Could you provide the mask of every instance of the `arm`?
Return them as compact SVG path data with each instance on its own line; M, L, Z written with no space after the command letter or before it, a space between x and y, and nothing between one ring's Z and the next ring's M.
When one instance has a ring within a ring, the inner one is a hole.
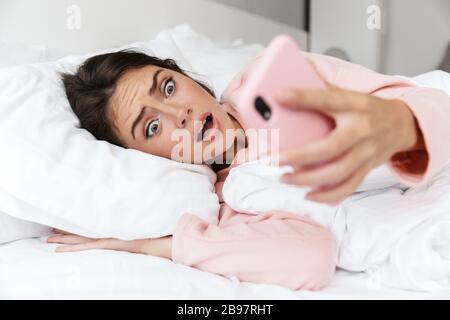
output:
M303 289L319 289L328 283L334 274L337 248L331 233L308 218L281 212L269 212L256 216L234 213L228 207L218 226L209 224L193 215L186 215L182 217L174 235L172 252L174 261L206 271L230 277L235 275L240 281L281 285L294 290Z
M413 186L425 183L450 160L450 132L450 128L447 124L450 118L450 97L443 92L428 88L420 88L400 77L382 75L361 66L327 56L309 53L305 53L318 72L329 85L329 90L303 90L297 87L282 93L278 96L279 102L288 108L318 111L326 114L336 121L336 129L327 137L300 149L284 152L281 156L280 165L290 165L297 168L293 174L283 176L282 181L289 184L312 187L311 191L305 196L309 200L331 204L336 204L355 191L366 176L373 169L384 164L393 172L397 180L409 186ZM222 104L231 111L233 105L240 93L240 89L248 75L258 62L258 56L240 73L233 80L222 96Z
M87 250L93 250L97 249L123 251L134 253L145 254L168 259L172 259L171 250L172 252L172 236L150 239L128 240L121 240L113 238L102 238L98 239L81 236L56 229L52 230L57 234L49 237L48 236L47 243L64 244L64 246L57 247L55 251L60 253L67 252L75 252Z
M427 181L431 176L442 168L450 159L450 127L448 123L450 119L450 97L445 93L439 90L428 88L421 88L400 77L383 75L361 66L331 57L316 54L308 53L308 57L325 80L330 83L345 89L368 93L384 99L401 101L414 116L417 140L415 145L410 149L394 154L388 164L400 181L408 185L416 185Z
M450 119L450 97L442 91L430 88L421 88L402 78L394 76L383 75L368 69L362 66L328 56L310 53L305 53L320 75L330 84L346 90L355 91L376 96L388 101L393 101L392 105L399 111L394 113L402 113L413 120L404 121L413 123L414 130L407 133L415 141L414 145L406 150L401 150L392 155L387 164L401 182L412 186L424 183L444 166L450 159L450 127L448 123ZM232 105L240 91L240 88L245 81L247 74L251 72L264 52L262 52L235 77L222 95L222 101Z
M324 228L316 224L310 219L286 213L267 213L256 216L236 214L230 210L222 216L219 225L212 225L197 217L187 214L180 219L173 237L154 239L127 241L112 239L91 239L70 235L57 235L49 238L48 243L61 243L70 245L57 248L57 252L71 252L90 249L107 249L134 252L170 258L175 262L228 277L236 276L240 281L280 285L294 290L303 289L319 289L328 283L334 274L337 248L332 235Z

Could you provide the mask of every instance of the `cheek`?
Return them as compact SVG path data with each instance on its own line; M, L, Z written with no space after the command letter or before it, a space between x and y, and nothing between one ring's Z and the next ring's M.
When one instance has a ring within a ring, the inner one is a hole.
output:
M219 105L220 110L219 111L219 119L221 126L222 132L223 130L225 134L226 132L226 130L234 130L235 128L235 126L232 119L226 111Z
M161 135L155 143L154 149L158 152L160 156L170 159L172 158L172 152L178 155L180 148L182 151L185 147L191 149L193 145L193 138L189 128L181 129L175 126L172 121L166 119L165 126L163 126L163 131Z

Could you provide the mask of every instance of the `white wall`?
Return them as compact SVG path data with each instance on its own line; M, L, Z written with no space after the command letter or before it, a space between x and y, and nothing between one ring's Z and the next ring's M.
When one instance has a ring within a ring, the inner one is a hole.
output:
M384 39L385 45L383 72L390 74L401 74L410 76L436 69L443 58L447 46L450 42L450 0L393 0L386 1L388 17L387 32Z
M323 53L333 46L342 47L353 62L358 63L377 71L388 74L396 74L412 76L436 69L443 58L446 48L450 41L450 0L341 0L337 1L323 0L311 0L311 13L310 48L312 52ZM381 30L368 30L366 23L368 18L367 7L375 4L381 7Z
M371 5L377 5L381 7L383 0L341 0L337 1L323 0L311 0L310 49L313 52L323 54L333 47L341 48L346 54L351 62L361 64L374 70L379 70L381 64L380 60L381 48L381 31L377 30L370 30L367 26L367 22L369 15L366 9Z
M238 8L283 23L297 28L304 29L304 0L210 0L213 1L218 2Z
M0 0L0 39L31 44L41 44L51 48L62 50L62 54L70 53L75 54L91 52L110 47L120 46L131 42L149 40L159 31L184 23L188 23L197 31L217 41L233 40L239 38L249 43L256 42L266 44L277 34L282 33L290 35L296 39L302 48L306 48L307 36L305 32L283 24L221 4L205 0L48 0L33 1L29 0ZM74 4L80 9L80 27L76 29L68 29L68 18L71 14L66 10Z

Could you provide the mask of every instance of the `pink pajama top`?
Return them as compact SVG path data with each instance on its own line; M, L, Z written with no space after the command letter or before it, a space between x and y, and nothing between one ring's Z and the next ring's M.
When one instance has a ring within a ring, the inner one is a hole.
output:
M173 235L172 254L173 261L227 277L235 277L242 281L281 285L294 290L303 289L318 289L327 284L334 274L337 251L336 245L330 232L310 219L289 213L272 211L256 216L235 212L222 201L221 195L222 185L230 169L219 171L216 188L221 204L218 225L212 225L190 214L185 214L179 221ZM418 88L408 81L398 77L382 75L360 66L330 57L306 52L307 57L327 82L339 87L371 94L387 99L400 99L408 105L414 114L424 137L426 151L409 152L398 155L388 164L401 182L411 186L424 183L450 160L450 97L445 93L431 88ZM258 63L259 55L241 72L234 78L225 91L221 99L224 108L239 120L239 116L233 107L233 103L240 92L240 88L253 67Z

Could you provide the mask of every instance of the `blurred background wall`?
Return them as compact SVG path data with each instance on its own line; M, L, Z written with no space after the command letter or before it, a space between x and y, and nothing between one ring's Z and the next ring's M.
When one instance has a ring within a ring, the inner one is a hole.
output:
M446 54L446 49L450 42L450 0L341 0L337 1L327 0L209 0L238 8L302 29L309 29L309 50L313 52L329 54L358 63L377 71L388 74L400 74L410 76L437 69ZM372 30L367 27L367 22L373 11L368 12L368 8L375 6L380 8L381 28Z
M305 0L212 0L221 3L259 15L302 29L304 28Z

